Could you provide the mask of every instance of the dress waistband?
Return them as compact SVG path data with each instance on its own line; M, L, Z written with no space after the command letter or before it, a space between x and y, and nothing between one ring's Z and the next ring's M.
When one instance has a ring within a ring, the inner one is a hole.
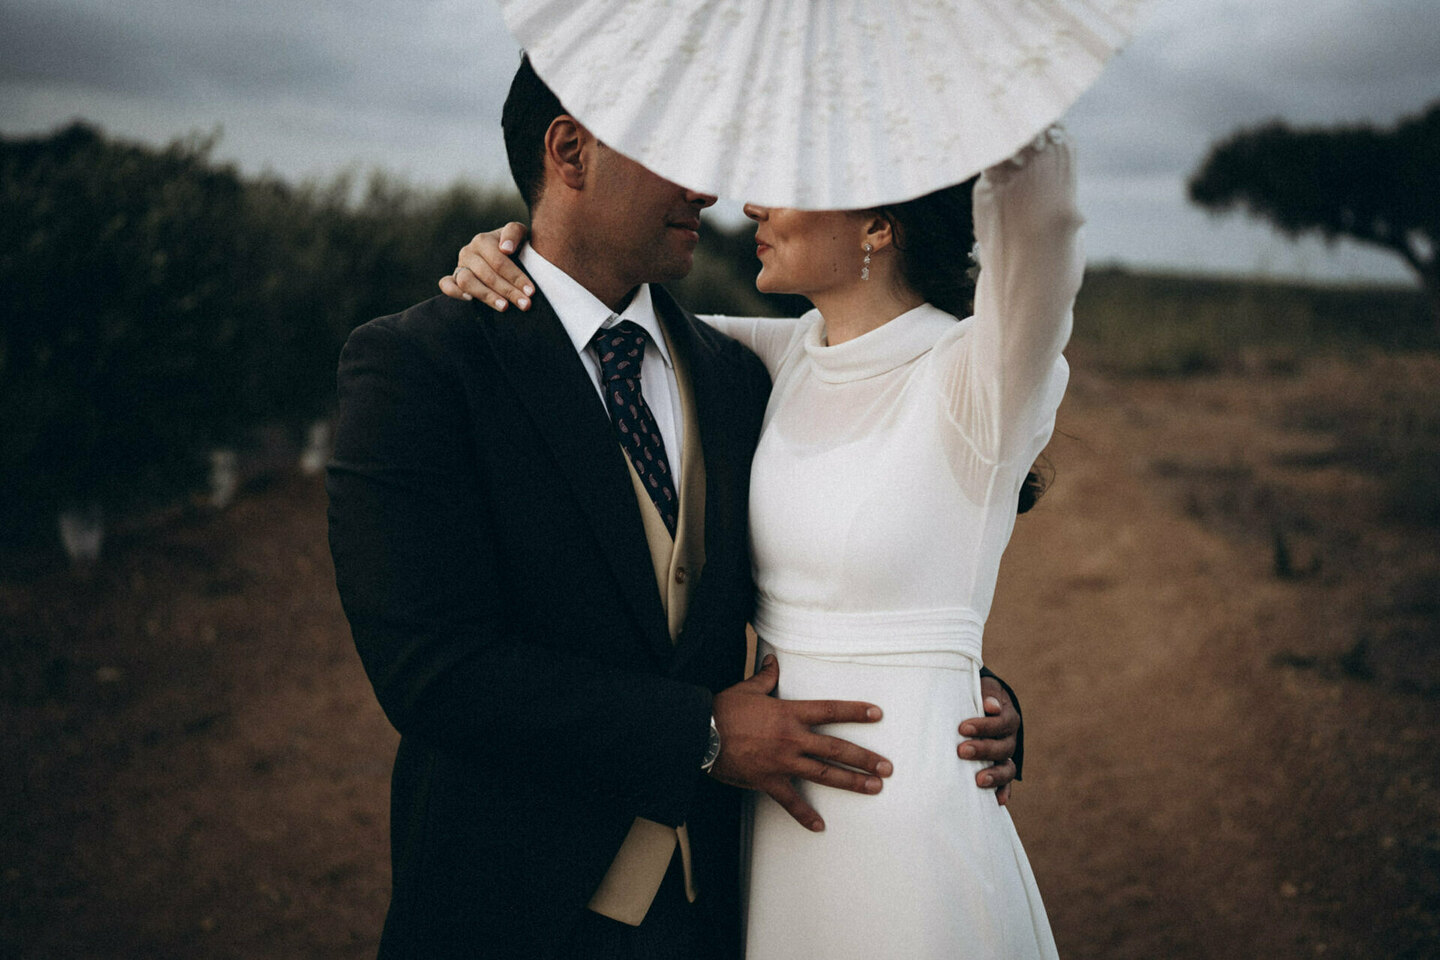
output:
M804 609L766 602L762 599L756 612L754 626L758 635L777 650L818 657L878 654L958 653L980 664L982 655L983 622L967 607L898 612L834 612Z

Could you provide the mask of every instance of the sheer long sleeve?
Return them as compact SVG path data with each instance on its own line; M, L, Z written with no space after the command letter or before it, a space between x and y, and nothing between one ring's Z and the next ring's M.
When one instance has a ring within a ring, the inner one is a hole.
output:
M1047 438L1069 372L1061 353L1071 333L1073 305L1085 267L1078 231L1083 221L1076 206L1073 149L1064 134L1054 130L1038 147L1029 147L1014 161L984 172L974 191L974 218L981 263L974 318L939 348L943 389L954 422L975 452L990 463L1034 457Z
M797 318L752 317L736 317L721 315L701 315L700 320L738 341L753 351L761 360L773 380L783 359L798 341L803 330L812 322L809 316Z

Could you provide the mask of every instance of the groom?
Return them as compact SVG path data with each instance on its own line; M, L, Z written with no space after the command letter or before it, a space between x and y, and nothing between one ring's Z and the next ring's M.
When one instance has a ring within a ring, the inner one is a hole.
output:
M336 448L328 479L331 546L340 592L360 656L386 714L402 735L392 778L392 898L380 950L384 958L507 957L738 958L740 787L765 790L812 830L824 827L794 786L795 778L863 793L876 793L891 770L883 757L810 729L822 723L874 721L880 710L862 702L776 700L774 662L746 681L746 620L753 602L746 524L749 470L769 387L766 373L749 351L703 325L652 283L680 278L689 271L706 197L670 183L608 148L573 120L523 60L505 105L503 123L512 171L532 213L532 235L523 262L539 287L529 316L510 318L479 304L438 298L357 328L340 359ZM976 744L982 757L1007 761L1018 719L997 686L1007 711Z

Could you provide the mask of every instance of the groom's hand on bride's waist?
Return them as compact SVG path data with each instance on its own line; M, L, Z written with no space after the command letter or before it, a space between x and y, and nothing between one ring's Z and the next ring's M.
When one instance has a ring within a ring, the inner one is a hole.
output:
M958 732L966 739L956 747L960 759L980 761L991 765L976 773L976 784L982 788L995 788L997 802L1003 806L1008 802L1012 783L1018 772L1015 760L1021 717L1004 685L990 675L981 678L985 717L967 719L959 725Z
M815 733L813 726L837 723L871 723L881 719L881 708L869 703L834 700L783 700L771 696L779 680L779 665L773 656L767 656L761 670L749 679L719 692L712 701L721 749L709 775L729 784L766 792L802 825L817 832L825 827L817 812L803 799L793 780L797 777L823 785L865 794L879 793L883 778L894 772L891 763L883 757L843 739Z

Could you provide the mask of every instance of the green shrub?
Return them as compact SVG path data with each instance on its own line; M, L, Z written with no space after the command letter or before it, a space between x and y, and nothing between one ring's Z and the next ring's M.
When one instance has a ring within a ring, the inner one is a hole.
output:
M198 444L231 428L221 399L234 389L235 374L222 362L244 319L229 291L230 266L236 259L235 229L244 212L244 186L233 170L209 163L210 141L190 139L159 150L107 142L93 128L77 123L48 138L0 141L0 386L0 507L11 521L69 500L123 500L136 480L158 463L175 464L174 479L184 483L190 453Z
M272 178L248 179L209 158L215 140L194 137L156 148L110 140L92 127L78 122L47 137L0 139L0 541L53 537L54 511L63 504L97 502L113 511L171 497L201 481L208 447L236 444L259 423L300 423L323 414L333 402L335 362L352 327L438 293L434 284L477 225L512 219L524 211L516 198L458 186L443 192L419 190L377 173L358 190L352 177L294 187Z

